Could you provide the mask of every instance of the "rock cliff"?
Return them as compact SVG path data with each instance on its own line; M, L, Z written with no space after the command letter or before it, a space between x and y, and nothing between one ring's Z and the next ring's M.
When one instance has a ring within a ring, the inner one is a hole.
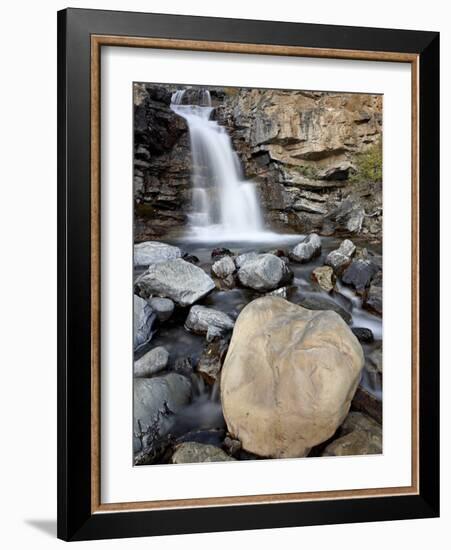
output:
M267 226L280 230L305 233L314 230L322 234L366 235L380 241L382 229L381 145L382 137L382 95L233 88L210 88L214 109L212 116L227 128L242 164L244 177L256 183ZM185 121L170 110L170 99L174 86L135 84L134 97L135 140L134 175L136 210L136 241L164 235L167 230L185 226L190 206L190 174L191 162L189 137Z

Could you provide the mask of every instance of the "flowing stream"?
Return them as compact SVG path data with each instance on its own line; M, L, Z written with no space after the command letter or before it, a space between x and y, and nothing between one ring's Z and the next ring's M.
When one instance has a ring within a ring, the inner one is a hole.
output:
M192 158L192 210L189 216L189 230L187 238L203 241L214 241L219 238L234 241L250 240L256 242L269 241L277 236L273 232L265 231L256 188L253 182L244 180L238 155L233 148L231 139L226 130L215 121L210 119L213 109L209 90L200 89L197 93L193 90L178 90L172 96L171 109L186 120L189 129ZM187 101L193 102L193 97L196 104L188 104Z

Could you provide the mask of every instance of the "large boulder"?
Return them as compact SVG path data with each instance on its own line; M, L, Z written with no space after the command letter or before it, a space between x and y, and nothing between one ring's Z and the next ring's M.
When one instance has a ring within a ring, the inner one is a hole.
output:
M169 352L162 346L158 346L145 353L144 355L134 362L134 377L149 377L163 370L167 366L169 358Z
M135 287L140 295L145 298L152 296L156 296L169 298L181 306L185 307L191 305L205 296L212 291L215 287L214 281L200 268L182 259L177 259L169 261L150 265L148 270L136 281Z
M185 442L179 445L178 445L171 459L172 464L196 463L207 462L214 462L231 461L235 460L221 449L213 445L194 442Z
M339 273L347 267L351 262L356 249L356 247L352 241L348 239L344 239L341 244L339 248L330 252L326 257L325 264L333 268L336 273Z
M305 263L318 256L321 254L321 239L316 233L312 233L297 245L294 248L290 253L290 258L295 261L301 263Z
M176 259L181 257L181 250L177 247L156 241L148 241L134 245L134 266L148 266L152 264L166 261Z
M251 288L255 290L263 292L273 290L286 283L292 278L292 273L283 260L272 254L262 254L252 258L242 264L238 272L238 279L243 286Z
M133 309L134 317L134 348L135 350L145 344L151 339L152 333L152 329L156 316L151 307L147 302L147 301L136 295L134 295L134 305Z
M336 313L329 311L310 311L277 297L263 297L249 303L239 315L221 374L221 395L224 415L229 431L242 442L243 449L261 456L277 458L306 456L311 448L332 436L348 414L352 398L359 382L364 362L364 355L360 344L346 324Z
M139 420L144 431L148 426L156 426L162 435L172 425L172 420L170 416L166 414L168 408L173 413L177 413L182 408L190 402L192 391L190 380L186 377L176 373L169 373L165 375L151 378L136 378L134 381L134 431L139 433Z
M199 334L206 334L207 341L211 341L217 337L221 336L232 329L234 325L234 321L225 313L214 309L196 305L191 308L185 322L185 328L190 331Z

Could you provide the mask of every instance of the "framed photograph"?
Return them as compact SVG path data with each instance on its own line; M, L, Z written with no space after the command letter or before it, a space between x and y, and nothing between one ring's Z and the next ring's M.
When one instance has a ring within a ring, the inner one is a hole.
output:
M439 34L431 32L69 9L58 13L58 180L59 204L58 537L75 540L433 517L439 514L438 208L439 200Z

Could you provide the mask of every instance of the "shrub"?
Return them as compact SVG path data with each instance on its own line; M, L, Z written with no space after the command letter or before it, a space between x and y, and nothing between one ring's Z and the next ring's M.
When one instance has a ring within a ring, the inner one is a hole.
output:
M351 175L350 180L353 182L360 182L364 181L371 182L382 182L382 144L380 140L379 142L373 145L364 152L357 155L354 162L355 168L355 172Z

